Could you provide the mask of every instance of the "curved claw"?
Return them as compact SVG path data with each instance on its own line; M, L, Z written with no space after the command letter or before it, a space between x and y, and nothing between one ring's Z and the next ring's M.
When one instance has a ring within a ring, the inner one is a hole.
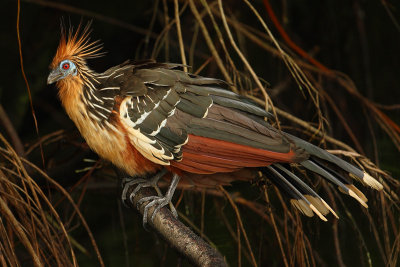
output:
M153 196L148 196L150 197L145 197L139 200L138 201L136 205L137 209L139 209L140 205L144 203L145 202L150 201L152 201L145 206L146 207L156 199L154 198L159 198L161 197Z
M132 183L134 180L127 178L123 178L122 182L121 184L123 188L122 190L121 197L124 203L127 198L127 192L130 186L134 184L135 183ZM145 179L140 179L143 180Z
M169 204L171 202L166 198L162 198L155 202L159 202L156 204L158 204L156 208L155 208L151 217L150 219L153 223L156 214L160 211L161 208Z
M129 197L130 202L133 203L133 199L141 188L148 187L152 187L156 190L157 194L161 197L162 196L161 191L158 186L157 184L159 180L162 176L164 176L167 171L168 170L164 169L149 179L137 178L124 178L123 182L122 183L123 187L122 194L122 199L123 203L126 203L126 201ZM128 191L134 184L137 184L136 188L129 194L128 195Z
M165 198L161 198L156 202L159 202L157 207L155 208L151 217L150 219L153 223L156 214L160 211L160 209L169 204L170 208L170 209L172 213L175 218L178 218L178 214L174 206L171 201L169 201ZM152 200L155 201L157 200ZM149 204L151 204L150 202ZM155 203L154 205L156 205Z
M155 206L155 208L151 215L150 219L153 224L155 216L155 215L164 207L170 203L170 199L167 197L151 196L140 199L137 203L137 207L139 210L139 206L145 202L151 201L144 207L143 220L143 224L145 228L148 222L148 217L149 209ZM171 204L172 208L171 211L176 219L178 215L175 208Z
M177 211L171 202L174 192L179 181L179 176L175 175L174 176L166 194L164 197L158 196L153 196L145 197L137 201L137 207L139 210L139 206L145 202L151 201L145 205L143 215L143 225L145 229L147 229L146 225L148 224L148 216L149 210L150 208L155 206L154 210L150 218L150 219L153 224L155 217L155 216L161 209L162 208L167 205L170 204L170 208L173 215L176 219L178 216Z
M177 212L175 208L171 202L173 195L179 181L179 177L175 173L172 179L171 183L165 196L163 196L157 184L159 180L167 171L166 168L158 173L150 179L136 178L137 179L128 178L124 178L123 183L122 200L125 205L128 198L131 204L134 203L133 199L136 195L139 190L144 187L153 187L157 192L158 196L153 196L145 197L137 201L136 206L138 210L143 203L148 202L144 207L143 216L143 225L145 229L147 229L149 209L154 206L154 210L150 218L151 222L153 223L156 214L165 206L169 204L170 205L170 209L174 217L177 218L178 216ZM136 188L130 193L128 193L131 187L136 184L137 184Z
M144 207L143 220L143 225L145 228L148 222L148 216L149 210L150 208L155 206L155 208L150 218L150 219L153 224L155 216L160 210L162 208L167 205L170 201L165 197L151 196L153 197L149 197L143 198L147 200L142 201L142 203L151 200L149 199L153 199Z
M158 186L156 185L158 184L153 184L152 181L148 181L144 179L137 179L138 181L136 182L135 180L135 185L136 183L138 184L134 190L132 192L130 196L131 201L133 198L141 188L153 186L154 187ZM133 183L132 184L133 186Z
M124 178L124 179L122 182L123 189L121 195L122 195L121 197L124 204L127 199L128 199L127 194L130 187L136 184L139 184L132 193L134 193L133 192L137 193L137 191L135 192L136 188L142 183L146 183L147 181L147 180L140 178L134 179L128 178ZM131 194L129 198L132 200L132 194ZM139 190L141 188L140 186Z

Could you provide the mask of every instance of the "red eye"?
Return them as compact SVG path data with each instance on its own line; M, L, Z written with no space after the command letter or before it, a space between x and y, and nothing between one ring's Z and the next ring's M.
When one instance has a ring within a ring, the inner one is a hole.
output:
M64 63L62 66L62 67L64 70L68 70L70 68L70 64L68 63Z

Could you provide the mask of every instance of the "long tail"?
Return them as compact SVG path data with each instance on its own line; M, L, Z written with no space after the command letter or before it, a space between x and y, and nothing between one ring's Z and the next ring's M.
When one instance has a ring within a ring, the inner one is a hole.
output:
M314 213L318 215L322 220L327 221L324 215L328 214L330 211L335 217L339 218L333 210L315 191L306 184L297 176L292 172L285 167L279 164L275 164L262 169L262 171L280 190L286 194L290 199L291 204L298 209L307 216L312 217Z
M293 136L289 134L286 134L297 146L302 148L317 159L320 159L331 163L337 166L347 172L352 176L357 178L367 185L377 190L382 190L383 188L382 184L365 172L347 162L324 150L320 148L297 137ZM328 178L323 175L325 178L330 179ZM310 168L304 166L308 169Z
M308 159L300 163L304 168L318 174L322 177L338 187L340 191L353 197L364 207L368 208L367 199L363 193L353 185L352 181L343 175L333 169L340 169L348 173L352 177L358 179L367 185L377 190L383 190L382 184L365 172L324 150L301 139L290 135L287 136L298 146L302 148L312 156ZM306 184L294 173L286 166L279 164L273 164L260 170L279 188L289 197L292 204L307 216L312 217L315 212L322 220L326 221L325 215L331 212L334 216L338 218L337 214L333 210L315 191Z

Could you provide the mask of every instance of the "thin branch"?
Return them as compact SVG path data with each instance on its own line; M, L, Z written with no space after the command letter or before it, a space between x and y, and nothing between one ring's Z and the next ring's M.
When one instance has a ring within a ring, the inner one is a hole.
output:
M280 236L279 231L277 227L273 213L271 211L270 216L270 218L273 225L274 230L277 238L282 255L283 261L284 261L284 265L287 267L289 266L283 246L282 241ZM263 188L265 199L267 203L268 207L270 202L267 190L265 186Z
M95 12L79 8L69 5L57 2L41 0L23 0L24 2L31 3L60 10L70 12L68 13L78 14L83 16L95 18L96 19L128 30L134 32L141 34L145 36L149 36L151 38L156 39L158 35L155 33L149 33L147 29L136 26L108 16Z
M387 13L393 24L399 33L400 33L400 25L396 18L396 17L393 13L389 8L388 5L387 0L381 0L382 5L384 6L385 10Z
M181 26L179 11L179 5L178 0L174 0L175 19L176 21L177 32L179 43L180 52L181 56L182 63L184 66L183 68L185 72L188 72L187 63L184 48L184 42L183 42Z
M353 148L346 144L336 139L324 134L324 132L323 132L307 123L307 122L296 117L287 112L284 111L276 107L275 106L276 113L281 116L301 126L307 130L318 136L322 137L327 141L328 141L333 144L337 145L349 151L354 152L356 151ZM261 105L265 105L264 101L261 100L248 94L245 95Z
M87 223L79 209L67 191L60 185L55 181L48 176L45 172L25 159L21 158L22 162L26 164L43 176L46 180L66 197L68 201L76 212L91 241L92 245L94 249L100 265L101 267L105 266L98 247L94 238L93 234L90 229ZM53 211L53 216L57 217L57 221L61 222L59 215L55 211L53 206L49 205L50 210ZM71 250L72 255L74 260L74 266L77 266L75 255L73 251ZM62 223L58 223L63 231L66 235L66 231ZM44 200L49 204L51 204L45 198ZM70 242L68 238L66 242Z
M21 73L23 77L26 87L28 94L30 105L32 115L34 122L37 137L40 139L39 129L38 128L38 124L35 112L33 105L33 103L30 86L25 73L23 60L22 49L22 44L20 34L20 17L21 5L20 0L18 0L17 5L17 13L16 30L18 45L20 64ZM45 167L45 162L43 148L41 142L40 144L40 151L43 167L44 169Z
M30 244L30 242L22 226L21 225L12 214L12 211L7 207L7 203L1 198L0 199L0 209L3 217L4 217L9 221L11 222L12 228L13 226L15 232L22 241L29 253L32 257L33 263L36 266L43 266L43 265L34 249Z
M334 100L330 97L328 93L322 91L321 94L323 98L327 101L333 110L340 121L345 130L353 142L356 148L361 154L365 155L364 149L360 143L347 122L345 117L336 104Z
M235 41L233 37L227 22L223 8L222 1L218 0L218 4L223 24L231 44L234 49L250 73L255 82L261 91L265 99L265 106L268 110L270 103L272 107L273 112L274 111L273 107L272 102L264 87L261 83L258 77L246 58L240 50Z
M16 152L18 156L24 156L25 154L24 148L22 143L19 137L17 132L14 127L12 123L4 109L2 105L0 103L0 122L1 122L10 138Z
M222 191L225 196L228 200L235 212L237 218L237 222L239 225L242 232L247 246L252 260L252 264L255 266L257 266L257 262L256 261L248 238L246 232L244 228L243 222L242 222L239 210L231 197L225 189L220 185L218 186L219 190ZM238 243L240 243L240 237L238 234Z
M281 25L278 20L268 0L263 0L265 7L270 18L281 36L285 41L288 45L291 48L297 53L314 65L320 69L325 72L329 72L330 70L320 62L313 58L307 53L292 41L292 40Z
M229 84L233 84L233 82L220 56L211 38L208 30L205 24L204 23L202 18L193 0L189 0L189 4L193 14L198 22L204 38L220 70L224 77L224 78ZM231 89L235 92L237 93L238 92L236 88L232 87Z

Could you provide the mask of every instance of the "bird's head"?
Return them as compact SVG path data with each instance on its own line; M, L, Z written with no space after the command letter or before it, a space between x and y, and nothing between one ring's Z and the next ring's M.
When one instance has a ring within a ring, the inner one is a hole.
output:
M55 68L53 68L49 75L47 80L47 84L51 84L65 78L72 78L77 75L78 72L76 64L71 60L69 59L65 59L60 62Z
M61 39L57 51L50 66L51 70L47 80L47 84L51 84L55 82L72 80L81 78L78 76L87 70L86 59L99 57L103 54L101 51L102 47L98 41L91 42L89 37L90 31L90 22L82 31L80 25L75 32L71 28L67 34L62 28Z

